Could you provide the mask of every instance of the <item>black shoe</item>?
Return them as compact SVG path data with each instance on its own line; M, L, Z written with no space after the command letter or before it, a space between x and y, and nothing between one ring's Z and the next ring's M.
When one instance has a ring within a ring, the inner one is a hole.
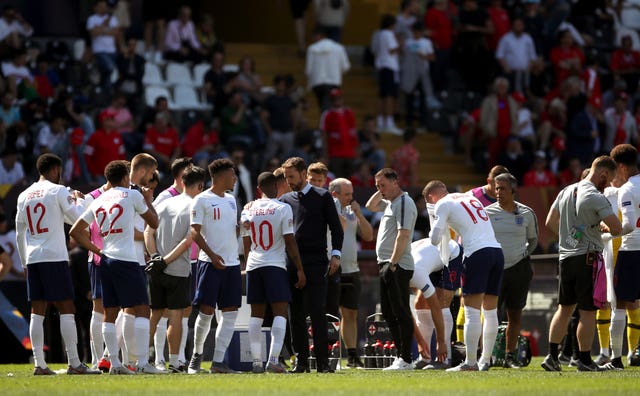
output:
M545 369L547 371L555 371L557 372L562 371L561 367L558 360L554 359L551 355L547 355L544 360L541 364L541 367Z
M615 371L620 370L624 370L624 365L620 356L615 358L610 360L610 362L609 362L604 365L601 366L605 368L605 369Z
M504 368L508 368L517 369L521 368L521 365L515 360L513 356L506 356L503 363L502 367Z
M295 374L302 373L309 373L310 371L308 365L296 364L293 368L293 369L288 372Z
M335 370L328 366L324 367L320 367L317 369L317 373L335 373Z
M364 368L364 365L360 358L356 356L352 357L349 357L347 365L347 367L352 368Z
M640 355L636 349L636 352L628 358L628 365L631 366L640 366Z
M581 361L582 360L578 360L577 365L577 371L605 371L609 370L605 367L597 365L595 362L591 361L590 364L586 364Z

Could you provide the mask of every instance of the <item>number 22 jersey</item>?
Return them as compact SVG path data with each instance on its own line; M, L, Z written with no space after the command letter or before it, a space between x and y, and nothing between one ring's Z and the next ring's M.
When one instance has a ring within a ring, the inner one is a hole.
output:
M495 237L494 231L488 216L481 202L472 195L456 193L451 193L439 200L435 206L435 221L434 228L445 229L447 225L454 229L461 237L464 248L464 256L469 257L476 251L489 247L501 248Z

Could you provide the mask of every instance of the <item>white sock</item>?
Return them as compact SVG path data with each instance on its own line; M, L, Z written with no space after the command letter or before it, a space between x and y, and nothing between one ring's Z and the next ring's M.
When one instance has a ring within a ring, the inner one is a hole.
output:
M280 353L284 342L284 336L285 338L287 319L281 316L274 317L271 329L271 343L269 355L269 361L273 364L277 364L279 360Z
M189 318L185 318L183 317L181 322L182 328L180 347L178 355L178 359L181 363L186 361L185 351L187 342L188 332L188 322Z
M194 350L193 352L201 355L203 352L204 344L207 336L210 330L211 323L213 315L207 315L201 312L200 312L195 322L194 331Z
M62 314L59 316L60 320L60 330L64 342L68 360L68 364L72 367L78 367L81 363L79 359L77 347L77 332L74 314Z
M258 362L262 363L262 354L261 329L263 322L263 318L254 317L250 317L248 329L248 334L250 342L250 347L252 358L254 363Z
M169 364L173 366L173 367L177 367L180 365L179 362L179 355L177 354L169 354Z
M608 347L606 348L602 348L601 346L600 350L600 354L607 357L610 357L610 351Z
M480 310L465 305L464 308L465 317L464 332L464 338L466 345L466 363L472 365L477 363L477 350L479 343L480 336L482 332L482 327L480 317Z
M116 328L115 323L103 322L102 326L102 330L103 336L105 342L106 348L109 354L109 359L112 367L118 367L123 366L118 357L118 340L116 332Z
M121 357L124 362L128 364L128 352L124 340L123 328L124 312L123 310L120 310L116 318L115 323L116 335L119 349L122 353Z
M447 360L451 359L452 354L451 347L451 337L454 324L452 314L450 308L442 308L442 313L444 320L444 336L445 342L447 346L447 356L448 356Z
M136 359L136 343L135 320L135 316L130 314L124 313L122 321L122 332L123 342L124 348L122 348L122 361L128 364L135 363Z
M238 311L222 312L222 318L216 330L216 338L213 362L219 363L223 361L227 349L229 345L234 332L235 324L236 318L237 320Z
M91 342L92 364L97 364L98 360L100 360L103 355L104 351L104 340L102 334L102 323L104 319L104 315L101 313L92 310L92 314L90 322L90 336Z
M144 366L148 364L149 356L149 347L150 327L149 318L143 317L135 317L135 338L137 362L138 367Z
M394 120L392 116L386 116L385 119L385 126L388 128L395 127L395 125Z
M624 335L626 315L625 309L612 309L611 316L610 334L611 350L613 358L622 357L622 350ZM631 345L630 349L634 347Z
M46 368L48 367L45 360L44 351L44 327L43 329L44 316L32 313L30 316L29 332L32 345L32 351L33 351L35 367Z
M490 363L497 334L498 328L499 323L497 315L497 309L489 310L482 309L484 320L482 335L482 343L483 347L480 361L483 363Z
M155 364L157 365L164 361L164 354L165 346L167 338L167 326L168 318L162 317L158 322L154 336L155 358Z
M419 328L420 332L431 349L431 342L434 330L435 327L430 309L420 309L415 311L416 313L416 324Z

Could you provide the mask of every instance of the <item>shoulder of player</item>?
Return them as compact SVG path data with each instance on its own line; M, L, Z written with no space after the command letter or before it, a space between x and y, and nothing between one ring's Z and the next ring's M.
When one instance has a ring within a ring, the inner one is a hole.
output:
M486 212L490 215L493 214L497 214L504 211L503 210L499 205L497 202L496 202L489 205L484 208Z

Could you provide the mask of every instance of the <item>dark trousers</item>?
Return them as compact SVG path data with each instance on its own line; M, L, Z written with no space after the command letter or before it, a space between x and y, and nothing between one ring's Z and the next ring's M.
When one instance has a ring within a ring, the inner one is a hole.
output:
M292 300L290 306L290 320L291 334L293 347L298 356L298 364L308 367L309 346L306 319L307 315L310 316L312 328L314 348L318 371L328 367L328 323L326 315L327 283L326 273L328 265L326 255L313 257L306 257L303 264L307 283L303 289L298 289L293 286L297 280L295 268L289 268L289 276L292 295Z
M409 363L412 361L412 354L411 347L412 343L414 326L409 303L409 282L413 275L413 271L405 270L399 267L394 271L388 270L380 279L381 310L385 320L388 325L397 348L398 356Z
M335 88L339 88L338 86L329 84L322 84L311 87L316 97L318 104L319 108L323 111L327 110L331 105L330 98L330 94L331 90Z

